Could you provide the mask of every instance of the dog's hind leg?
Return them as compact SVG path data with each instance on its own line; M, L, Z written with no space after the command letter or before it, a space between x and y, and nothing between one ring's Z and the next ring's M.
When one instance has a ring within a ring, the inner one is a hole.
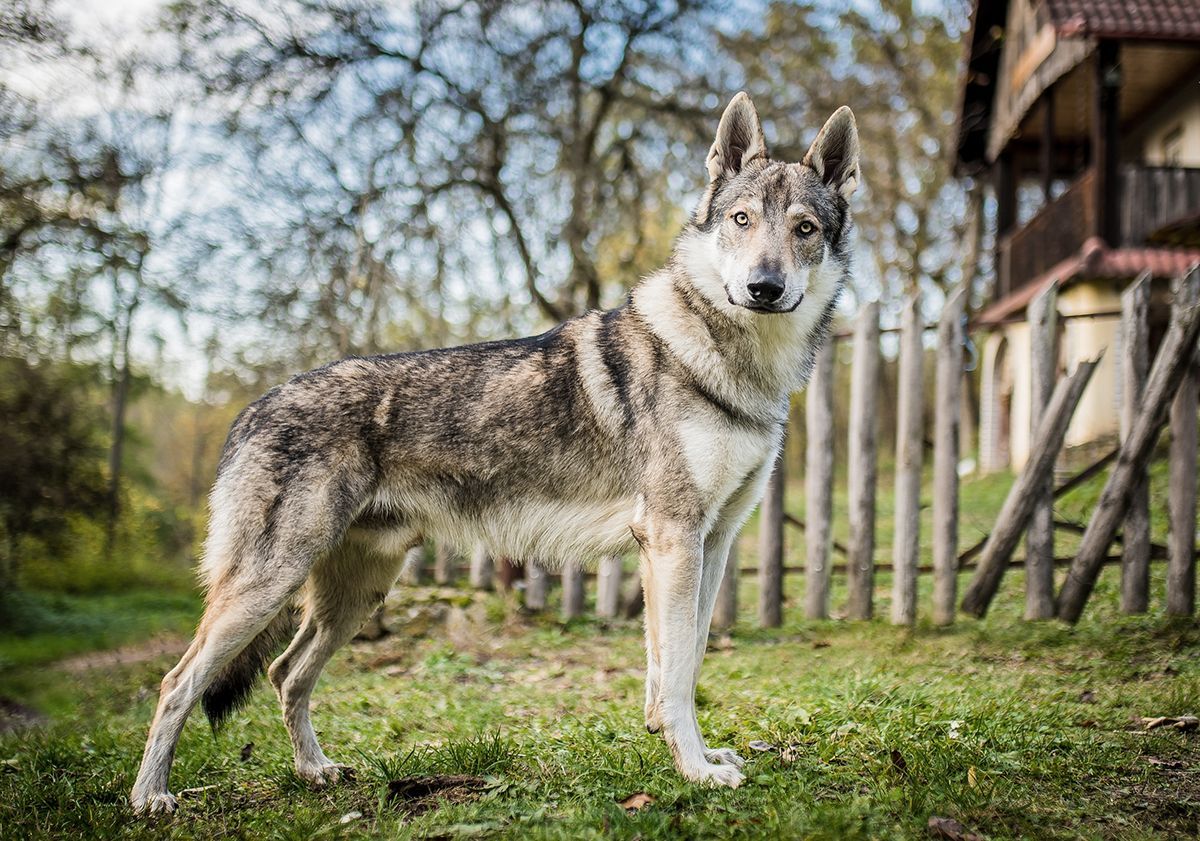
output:
M312 691L322 670L332 655L353 636L383 599L394 582L403 559L403 553L384 555L374 553L369 546L349 540L313 568L308 584L302 625L291 645L270 667L268 675L280 698L284 721L293 745L297 774L312 785L319 786L336 781L348 769L330 760L321 749L311 722L309 706Z
M288 610L316 560L340 540L364 490L347 478L327 475L314 486L295 482L281 487L233 466L220 477L213 495L213 507L205 567L209 582L205 613L192 643L177 666L163 680L159 702L130 799L135 812L173 811L176 803L166 787L177 743L190 712L202 695L214 725L245 697L257 674L263 653L255 643Z
M293 568L272 580L241 578L222 581L210 591L208 606L191 644L177 665L163 678L159 703L150 729L139 772L130 797L134 811L141 813L168 812L175 810L176 801L167 788L168 778L176 747L189 713L214 679L289 603L308 571Z

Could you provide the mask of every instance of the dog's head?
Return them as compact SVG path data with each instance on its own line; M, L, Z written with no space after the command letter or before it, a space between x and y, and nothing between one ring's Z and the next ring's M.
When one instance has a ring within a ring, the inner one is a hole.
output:
M774 162L769 159L758 115L748 95L739 92L726 108L706 162L710 183L680 244L680 257L707 296L722 309L774 314L794 312L807 298L817 298L813 305L823 307L836 293L847 271L850 227L848 200L859 182L859 144L854 116L848 107L839 108L824 125L801 163Z

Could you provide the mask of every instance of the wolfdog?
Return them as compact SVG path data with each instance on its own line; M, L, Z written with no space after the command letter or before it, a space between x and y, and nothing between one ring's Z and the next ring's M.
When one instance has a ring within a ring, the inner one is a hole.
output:
M296 377L249 405L233 424L220 459L201 574L207 591L205 611L190 647L165 679L130 802L137 812L170 812L177 804L166 783L184 722L198 700L215 726L241 703L299 614L298 630L266 672L278 695L300 778L316 786L335 781L347 770L324 755L310 722L309 699L319 674L333 653L349 640L393 585L404 552L427 537L462 547L481 543L496 555L535 560L549 568L638 549L645 600L645 726L664 735L679 773L695 783L737 787L743 761L733 750L708 748L697 725L694 698L714 602L731 543L761 494L781 446L790 395L805 384L849 270L850 198L859 180L858 136L852 111L843 106L827 120L800 164L770 161L756 109L742 92L726 108L707 159L708 185L665 268L642 279L620 308L576 317L537 337L429 351L346 359Z

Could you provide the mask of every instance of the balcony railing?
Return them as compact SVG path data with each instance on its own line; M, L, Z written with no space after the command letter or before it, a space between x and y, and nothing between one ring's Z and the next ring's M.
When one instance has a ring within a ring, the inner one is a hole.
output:
M1059 197L1045 206L1025 224L998 241L997 297L1005 297L1041 275L1060 262L1078 253L1084 242L1096 233L1095 172L1089 168ZM1153 243L1169 245L1174 242L1161 236L1163 230L1200 214L1200 168L1125 165L1120 169L1118 186L1120 227L1118 247L1137 247Z

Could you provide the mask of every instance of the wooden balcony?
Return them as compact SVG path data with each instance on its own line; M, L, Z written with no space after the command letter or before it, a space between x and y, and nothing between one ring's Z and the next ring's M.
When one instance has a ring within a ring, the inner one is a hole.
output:
M1096 234L1095 175L1089 168L1058 198L1045 206L1024 225L999 240L997 251L997 299L1008 295L1078 252L1087 239ZM1119 172L1119 241L1112 247L1191 245L1200 231L1200 168L1123 165Z

